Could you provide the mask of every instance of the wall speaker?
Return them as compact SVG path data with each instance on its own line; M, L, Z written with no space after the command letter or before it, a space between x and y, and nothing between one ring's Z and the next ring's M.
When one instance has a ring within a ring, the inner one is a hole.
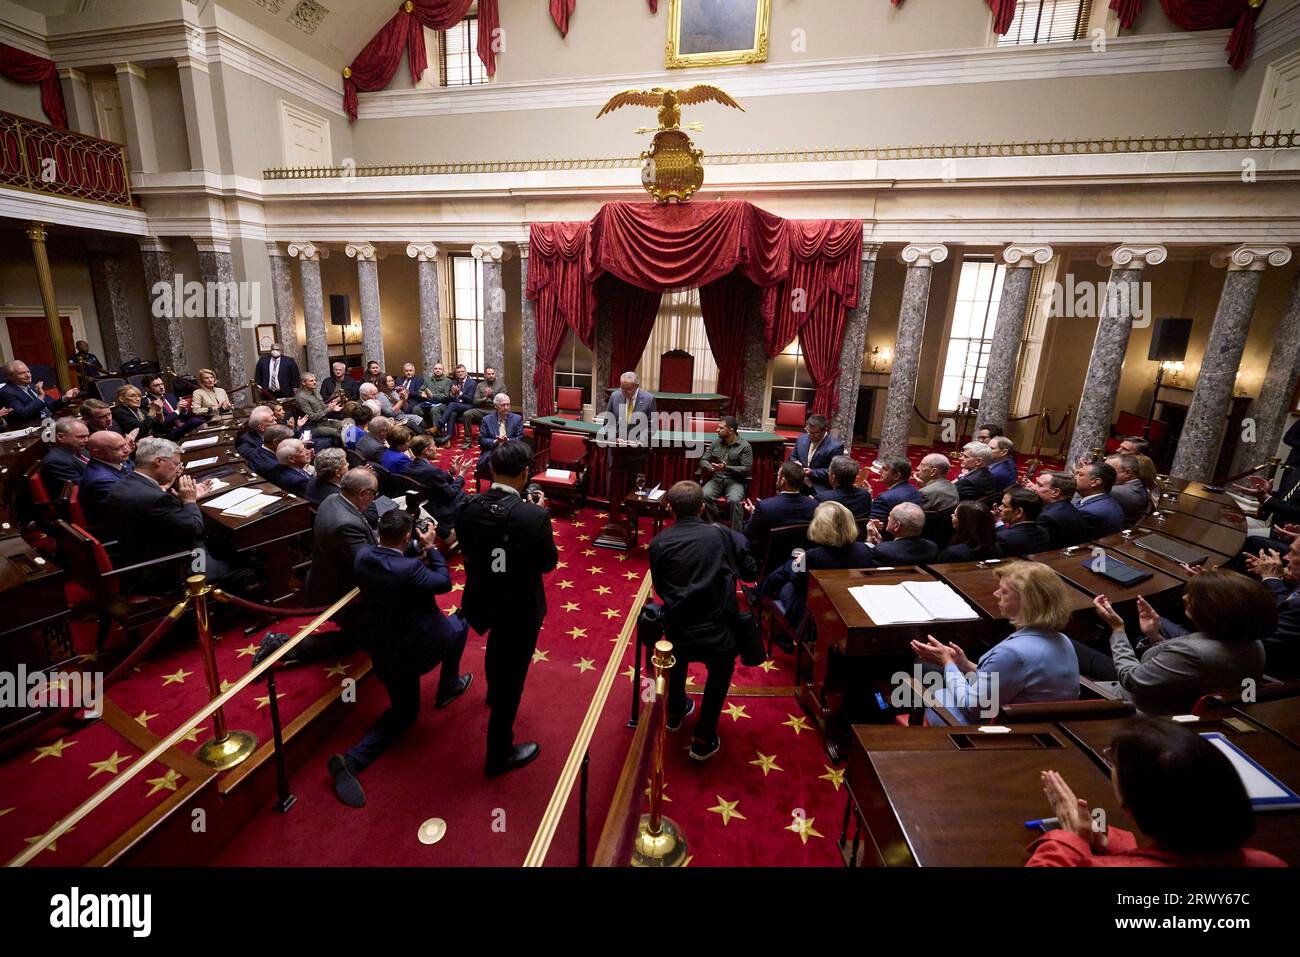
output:
M329 297L330 303L331 324L338 326L346 326L350 324L350 314L349 297L345 294L331 294Z
M1168 361L1179 362L1185 359L1193 319L1187 318L1157 318L1153 331L1148 358L1152 361Z

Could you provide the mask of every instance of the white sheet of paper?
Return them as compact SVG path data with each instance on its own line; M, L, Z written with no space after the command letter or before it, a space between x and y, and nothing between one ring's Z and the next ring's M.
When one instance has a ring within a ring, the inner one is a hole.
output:
M190 469L198 468L213 464L219 461L219 456L213 456L197 459L186 463L186 467Z
M207 490L206 494L210 495L223 488L228 487L229 483L225 482L218 478L214 478L206 480Z
M280 500L280 496L257 492L252 496L234 506L223 510L223 514L238 517L247 517L269 505Z
M231 491L213 500L204 502L204 505L224 510L237 505L255 495L259 494L259 489L245 486Z
M652 501L656 501L663 497L666 494L664 490L657 488L647 493L647 498Z
M849 592L875 624L881 625L910 622L926 622L934 620L929 612L905 589L899 585L864 585L850 588Z
M7 441L28 436L38 431L38 427L31 427L29 428L0 433L0 441Z
M547 468L545 474L547 478L566 480L571 476L571 471L563 469Z
M934 581L932 582L906 582L901 585L935 620L970 620L977 619L978 615L957 592L944 582Z
M219 439L218 435L206 438L188 440L181 443L181 450L190 450L216 444Z

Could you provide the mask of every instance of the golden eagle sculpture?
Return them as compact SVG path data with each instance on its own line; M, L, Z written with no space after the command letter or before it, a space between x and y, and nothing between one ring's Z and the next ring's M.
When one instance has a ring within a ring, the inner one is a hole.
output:
M685 202L703 185L702 151L695 149L690 139L680 128L681 107L712 101L744 111L743 107L724 91L712 85L698 84L689 88L675 89L656 87L649 90L625 90L613 96L600 111L597 118L624 106L643 106L657 108L659 124L651 148L641 154L643 186L660 202ZM651 128L640 128L637 133L651 132ZM694 123L688 127L697 130L703 127Z

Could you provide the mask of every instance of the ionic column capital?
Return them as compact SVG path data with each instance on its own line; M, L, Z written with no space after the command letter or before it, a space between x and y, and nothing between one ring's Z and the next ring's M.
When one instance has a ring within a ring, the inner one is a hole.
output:
M435 261L439 251L437 245L431 242L412 242L407 244L406 249L406 253L408 257L415 258L420 262L428 262Z
M862 246L861 258L861 262L876 261L883 244L879 242L868 241L864 238ZM867 228L864 224L864 234Z
M1211 257L1211 264L1216 267L1227 267L1228 271L1263 271L1267 266L1280 267L1287 264L1293 256L1289 247L1281 245L1263 244L1242 244L1234 247L1227 247L1214 252Z
M1167 257L1167 249L1161 244L1121 244L1099 254L1097 260L1099 265L1110 268L1140 270L1147 266L1154 266L1164 262Z
M348 257L357 259L359 261L375 261L382 257L382 253L378 250L374 244L368 241L350 242L345 245L345 252Z
M530 255L530 241L523 241L516 244L520 259L528 259Z
M1052 246L1044 244L1010 244L1002 249L999 256L1003 264L1012 268L1026 268L1049 263L1054 253Z
M329 257L329 249L310 241L295 241L288 244L287 251L289 256L305 261L318 261Z
M500 263L512 257L512 251L500 243L475 243L471 249L471 255L477 260L487 263Z
M929 267L944 261L948 255L948 247L940 243L916 243L905 245L899 254L899 261L909 266L916 266Z

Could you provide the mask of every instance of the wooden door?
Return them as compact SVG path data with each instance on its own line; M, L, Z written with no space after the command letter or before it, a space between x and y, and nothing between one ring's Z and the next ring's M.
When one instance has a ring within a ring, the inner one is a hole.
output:
M21 360L31 366L42 365L54 368L54 354L47 326L46 316L38 315L7 317L7 329L14 358ZM71 357L75 351L70 317L60 315L60 320L64 342L65 356Z

